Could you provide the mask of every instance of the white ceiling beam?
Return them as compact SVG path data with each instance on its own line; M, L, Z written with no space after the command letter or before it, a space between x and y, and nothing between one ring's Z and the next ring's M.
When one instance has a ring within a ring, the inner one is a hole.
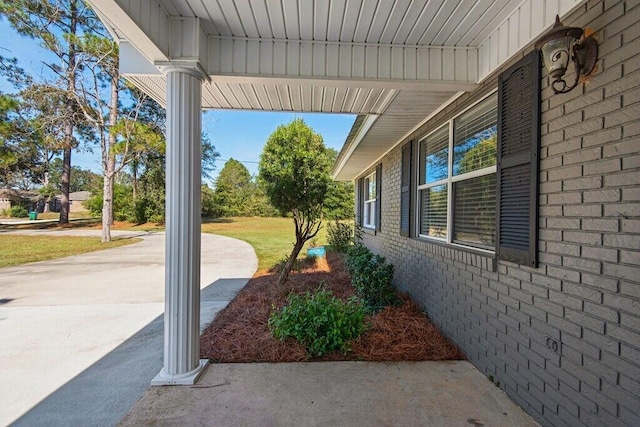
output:
M119 44L119 70L122 75L162 75L162 72L149 61L137 48L127 41L121 41Z
M119 41L127 40L151 62L160 61L167 61L169 57L169 37L167 29L169 25L169 17L159 3L155 0L148 0L143 2L118 0L88 0L89 3L110 28L110 32L117 35Z
M247 79L292 79L299 83L340 86L379 87L399 89L458 91L474 89L479 75L477 49L473 48L411 46L383 44L241 38L209 36L208 64L205 68L214 81L237 81Z

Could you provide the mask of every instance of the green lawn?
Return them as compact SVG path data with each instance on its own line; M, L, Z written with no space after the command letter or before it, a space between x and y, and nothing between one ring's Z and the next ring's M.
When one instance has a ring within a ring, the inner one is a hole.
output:
M203 220L202 231L208 233L223 235L245 241L252 245L258 257L259 263L258 269L266 269L271 267L291 253L295 239L295 233L293 219L289 218L226 218L213 220ZM323 222L323 228L315 239L317 243L322 245L326 244L326 226L327 222ZM302 256L306 255L303 248Z
M51 220L53 219L58 220L60 216L60 212L49 212L47 213L38 213L37 218L39 220ZM92 215L88 212L69 212L69 219L86 218L92 218Z
M100 238L94 237L50 236L14 235L0 235L0 268L5 267L18 265L31 262L41 261L58 258L131 244L142 240L137 238L120 239L107 243L101 243Z
M223 235L245 241L252 245L258 257L259 263L258 269L268 269L290 254L295 240L293 219L289 218L238 218L203 220L202 231L208 233ZM0 235L0 268L19 264L63 257L76 254L120 246L136 242L141 239L123 239L115 240L107 244L101 244L99 238L85 237L6 235ZM136 226L132 224L119 222L112 229L123 229L153 231L160 231L164 229L164 225L148 224ZM321 230L313 242L322 245L327 244L326 233L326 227L329 221L325 221ZM304 248L300 256L305 256L306 252Z

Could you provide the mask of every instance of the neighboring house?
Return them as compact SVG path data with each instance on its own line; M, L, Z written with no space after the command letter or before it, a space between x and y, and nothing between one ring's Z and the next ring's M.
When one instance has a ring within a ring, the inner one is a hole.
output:
M28 210L36 204L38 200L38 193L29 191L10 189L0 189L0 212L9 210L13 206L22 206Z
M600 48L595 75L566 94L554 94L548 74L540 65L538 52L530 44L484 78L478 88L447 101L410 133L391 136L381 146L358 136L367 119L358 117L338 159L335 175L343 179L355 178L359 222L364 230L364 244L396 265L395 284L423 306L433 322L464 351L469 360L536 419L547 425L640 425L640 4L635 1L591 2L562 19L565 25L593 29ZM355 172L344 171L365 157L375 148L380 156Z
M91 197L91 192L87 191L78 191L69 193L69 199L70 205L69 212L87 212L88 210L83 203ZM61 195L56 195L50 202L50 210L53 212L60 212L61 208Z
M640 425L640 97L640 5L637 0L351 0L347 1L147 0L143 2L88 0L119 45L121 74L167 108L167 222L165 339L164 366L152 384L194 384L208 362L199 359L200 183L201 108L346 113L359 116L336 163L335 179L356 181L359 218L366 230L365 244L395 264L397 285L424 306L432 320L466 353L468 359L544 425ZM587 82L564 94L556 94L532 47L551 26L557 13L565 24L595 30L599 52L596 70Z

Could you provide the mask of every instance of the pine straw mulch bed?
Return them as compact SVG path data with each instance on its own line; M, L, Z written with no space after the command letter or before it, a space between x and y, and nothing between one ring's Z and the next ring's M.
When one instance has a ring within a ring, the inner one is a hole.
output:
M402 305L389 307L371 316L367 316L368 331L352 343L352 351L346 354L337 352L311 359L302 345L292 338L281 341L274 338L268 328L267 321L273 307L279 308L287 304L287 297L291 292L302 293L316 290L321 283L337 297L345 299L355 294L348 275L339 254L327 253L327 259L319 258L314 265L305 267L301 272L292 272L284 287L277 287L277 275L268 271L258 272L247 284L230 304L217 315L201 336L201 357L220 363L255 362L346 361L414 361L437 360L460 360L465 358L459 349L443 336L414 302L407 295L401 295Z

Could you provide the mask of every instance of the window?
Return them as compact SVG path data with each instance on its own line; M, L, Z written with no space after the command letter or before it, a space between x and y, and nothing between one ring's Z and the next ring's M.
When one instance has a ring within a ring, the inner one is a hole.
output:
M364 178L364 203L363 226L369 228L376 228L377 208L377 185L376 172L373 173Z
M422 139L419 144L419 161L418 194L419 211L418 232L419 236L491 250L495 248L496 164L497 126L497 94L494 93Z
M400 235L404 237L418 236L482 249L495 251L496 258L534 267L538 266L538 219L541 82L541 61L539 51L534 50L498 76L498 91L418 141L410 140L402 148L400 194ZM420 170L415 174L414 167Z
M381 188L382 166L380 163L373 171L368 173L365 177L359 179L357 183L357 213L358 223L363 227L367 229L372 229L377 231L381 230Z

